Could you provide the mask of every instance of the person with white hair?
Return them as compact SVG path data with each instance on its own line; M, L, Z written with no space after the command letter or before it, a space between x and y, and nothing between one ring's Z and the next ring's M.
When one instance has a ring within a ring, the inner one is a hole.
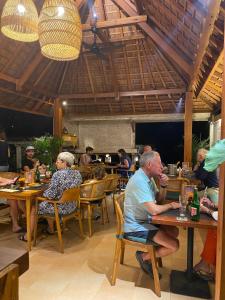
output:
M134 241L143 240L147 243L153 244L157 243L156 256L160 257L166 256L178 250L179 244L177 237L178 235L178 230L175 226L155 225L151 224L151 216L157 215L171 209L176 209L181 205L176 202L172 202L165 204L159 204L165 197L165 188L167 184L168 178L165 174L162 173L163 167L161 163L160 155L154 151L150 151L143 154L140 159L140 168L131 178L128 183L125 191L124 214L125 223L124 224L124 237ZM153 276L151 264L149 262L150 257L148 252L136 251L136 257L142 269L151 276ZM153 177L158 178L161 188L159 191L153 180Z
M196 178L200 180L201 180L201 190L205 189L206 187L211 188L216 188L219 186L216 170L212 171L208 171L204 169L205 161L206 156L208 152L209 151L203 148L200 148L197 153L197 163L194 168L193 170Z
M68 152L61 152L58 156L56 162L56 166L58 171L53 174L51 181L48 187L43 194L43 196L49 199L53 199L58 200L62 197L63 192L68 189L78 187L82 182L82 178L78 170L72 170L71 167L74 163L74 155ZM70 202L66 203L58 204L59 215L69 214L73 212L76 208L76 202ZM54 215L54 205L46 201L40 203L38 210L38 214L41 215L45 214ZM47 233L52 234L54 233L54 225L53 221L48 219L48 224ZM34 228L35 212L35 207L32 207L31 214L31 231L32 233ZM26 233L20 236L19 239L23 241L27 241L27 237Z

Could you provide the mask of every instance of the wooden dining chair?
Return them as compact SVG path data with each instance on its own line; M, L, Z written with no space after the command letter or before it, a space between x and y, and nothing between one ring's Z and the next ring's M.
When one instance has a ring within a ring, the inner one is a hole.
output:
M121 193L115 200L116 216L117 220L116 241L115 253L114 258L112 274L111 281L111 285L115 285L118 271L119 263L123 264L124 259L125 247L127 245L136 247L138 249L142 249L146 252L148 252L151 258L151 262L152 266L154 281L155 292L157 296L161 297L161 292L160 285L158 269L158 263L161 267L162 263L161 259L157 260L155 253L155 246L151 244L147 244L145 240L141 241L138 239L140 241L129 240L124 238L124 230L123 232L124 220L123 215L120 204L118 203L121 202L122 207L124 201L125 193Z
M190 183L189 179L181 177L176 177L178 178L169 178L167 183L166 190L166 198L169 199L173 200L177 200L179 199L179 195L182 195L183 191L183 187L186 185L189 185Z
M11 264L0 272L0 299L3 300L18 300L19 298L19 293L18 289L19 283L19 268L17 264Z
M93 232L92 225L92 213L93 209L96 205L100 205L101 207L101 212L102 224L106 223L105 222L105 214L107 222L109 222L109 218L108 214L107 205L105 197L105 189L106 181L104 180L93 180L93 181L81 185L80 188L80 199L81 207L87 209L88 216L89 237L91 237Z
M114 209L115 212L115 202L114 204L115 196L116 193L119 189L119 184L120 176L117 174L110 174L105 177L106 184L105 189L106 196L112 194L112 197Z
M64 253L64 248L61 229L60 222L60 217L61 219L64 227L66 222L70 219L75 219L79 221L80 233L81 238L84 238L82 219L80 209L80 188L72 188L64 191L62 196L60 200L49 199L44 197L37 197L36 200L36 212L35 216L36 216L34 232L34 247L36 244L38 217L37 211L38 207L38 201L46 201L54 205L54 215L50 215L48 214L39 216L43 217L47 219L52 219L55 221L58 235L59 245L59 249L61 253ZM76 210L73 212L69 214L65 215L59 215L58 208L58 204L64 204L69 202L76 202Z

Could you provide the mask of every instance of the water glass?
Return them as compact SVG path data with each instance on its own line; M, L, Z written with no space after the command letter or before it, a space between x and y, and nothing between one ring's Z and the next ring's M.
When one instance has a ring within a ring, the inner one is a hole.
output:
M187 204L186 197L183 197L179 196L179 201L180 205L179 210L179 217L178 215L177 220L182 221L187 221L186 210Z

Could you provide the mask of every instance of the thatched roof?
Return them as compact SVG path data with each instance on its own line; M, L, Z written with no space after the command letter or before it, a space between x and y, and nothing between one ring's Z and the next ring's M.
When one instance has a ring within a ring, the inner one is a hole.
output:
M51 116L55 98L66 100L68 104L66 110L72 115L107 115L163 113L175 113L184 111L185 92L189 90L193 83L196 97L194 101L194 112L212 112L221 100L222 88L222 58L224 15L223 2L219 1L199 0L106 0L87 1L77 0L76 2L79 8L83 26L83 42L92 45L94 37L90 24L93 24L93 10L97 15L98 19L97 24L97 43L101 49L102 57L96 55L83 46L79 59L69 62L59 62L47 59L41 55L39 43L24 43L11 40L0 34L0 107ZM36 0L35 3L39 10L43 3L43 0ZM6 1L0 3L0 14Z

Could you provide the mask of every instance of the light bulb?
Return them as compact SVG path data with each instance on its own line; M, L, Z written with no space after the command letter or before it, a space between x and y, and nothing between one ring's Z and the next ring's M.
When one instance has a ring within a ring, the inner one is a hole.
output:
M19 13L19 14L23 15L26 11L26 9L24 5L23 4L19 4L17 5L17 9Z
M66 106L67 105L67 101L63 101L62 104L64 106Z
M60 17L64 15L65 11L65 10L63 6L60 6L57 8L58 12L58 17Z

